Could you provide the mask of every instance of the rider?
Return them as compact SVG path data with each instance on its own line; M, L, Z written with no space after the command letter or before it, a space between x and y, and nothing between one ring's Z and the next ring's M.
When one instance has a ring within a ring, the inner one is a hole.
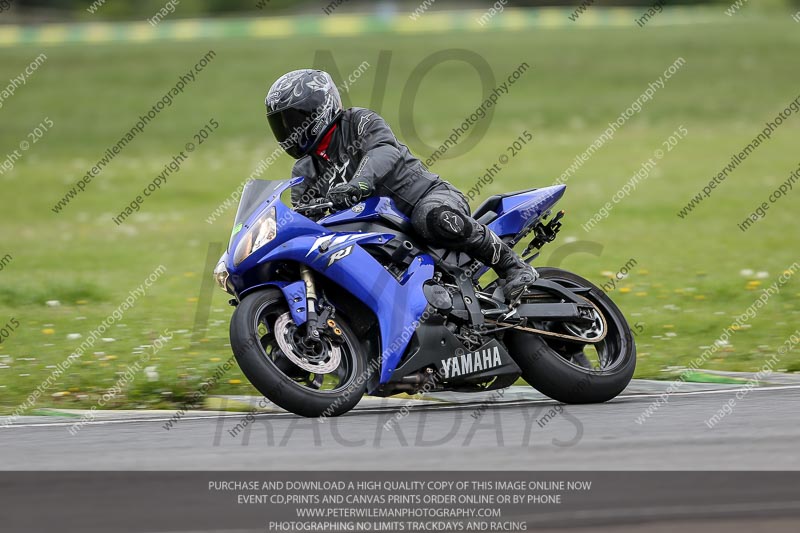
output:
M395 136L383 118L368 109L354 107L344 110L338 90L329 74L321 70L303 69L290 72L282 76L272 85L265 100L268 122L279 144L292 157L297 159L292 172L293 177L304 176L305 180L292 189L292 201L295 206L324 198L340 209L348 208L371 196L387 196L393 199L399 210L409 216L416 232L426 241L452 250L461 251L489 266L505 281L503 288L508 303L516 302L525 289L537 279L537 273L491 230L471 217L468 203L464 195L452 185L429 171Z

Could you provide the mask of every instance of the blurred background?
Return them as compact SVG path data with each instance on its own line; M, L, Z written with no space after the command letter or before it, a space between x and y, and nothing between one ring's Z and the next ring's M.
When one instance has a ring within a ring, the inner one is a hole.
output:
M492 194L564 181L569 187L560 205L567 213L559 240L545 248L538 264L559 264L605 286L635 327L639 358L637 377L670 379L696 358L798 259L797 192L791 190L743 230L739 227L798 167L800 121L791 110L777 129L700 202L685 210L696 194L800 94L800 3L781 0L486 2L423 1L150 0L139 2L2 0L0 10L0 412L10 413L38 387L41 393L28 413L43 412L49 407L86 408L94 404L166 330L172 337L106 407L145 408L176 406L188 398L230 357L227 295L212 285L210 273L228 237L235 212L235 192L248 177L287 178L293 161L277 149L264 118L263 99L270 84L285 71L308 67L326 68L339 83L345 104L377 110L423 162L494 92L497 102L431 169L472 195L473 207ZM756 371L797 328L799 285L788 273L779 293L723 343L702 369ZM214 394L255 394L236 366L215 382ZM527 131L533 136L488 184L480 177ZM100 336L92 335L157 270L162 271ZM636 185L595 223L586 225L636 175ZM775 370L800 371L800 357L790 352ZM62 362L90 338L94 340L67 369ZM618 124L611 136L596 144L611 122ZM145 198L142 191L157 181L160 187ZM715 379L698 371L696 379Z
M334 7L336 11L360 13L375 11L387 13L411 12L425 1L405 0L330 0L326 1L308 0L183 0L179 11L174 14L176 18L254 15L254 11L273 15L316 14L328 7ZM143 0L139 2L124 2L85 0L10 0L15 6L15 15L32 20L52 19L57 21L94 19L113 20L134 20L151 16L168 2L159 0ZM659 3L662 7L679 6L731 6L736 0L621 0L573 1L569 0L510 0L503 2L498 2L498 6L526 8L557 7L573 10L582 4L598 7L639 7L648 8ZM452 10L487 9L496 3L491 1L470 0L466 1L450 0L435 0L429 3L431 11ZM759 10L776 11L800 4L797 0L743 0L740 5L748 4L748 11ZM94 4L99 8L94 12L86 10Z

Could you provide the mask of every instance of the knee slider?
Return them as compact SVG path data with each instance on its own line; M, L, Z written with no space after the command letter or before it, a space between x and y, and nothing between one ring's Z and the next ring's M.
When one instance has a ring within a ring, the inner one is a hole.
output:
M456 241L468 238L472 233L472 225L462 213L448 206L438 206L429 213L427 219L428 226L437 237L451 241Z

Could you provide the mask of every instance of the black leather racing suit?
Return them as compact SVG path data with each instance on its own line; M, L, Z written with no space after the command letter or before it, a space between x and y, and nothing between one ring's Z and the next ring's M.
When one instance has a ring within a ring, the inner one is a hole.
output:
M403 213L410 215L420 199L433 189L448 186L438 176L428 171L421 162L411 154L408 148L397 139L385 121L375 112L361 108L351 108L344 111L326 151L329 161L317 155L309 155L298 160L293 169L293 176L305 176L306 180L292 190L292 200L295 204L306 194L311 194L310 198L324 198L329 188L359 178L371 181L376 195L391 197Z
M325 151L326 158L316 154L306 156L298 160L292 171L293 177L304 176L304 181L292 190L293 205L304 205L325 197L330 187L359 180L368 180L375 195L392 197L399 209L411 218L413 227L420 237L434 245L465 252L496 270L501 277L506 277L514 270L533 272L530 268L489 229L472 218L466 197L452 185L427 169L395 136L386 122L375 112L362 108L351 108L344 111Z

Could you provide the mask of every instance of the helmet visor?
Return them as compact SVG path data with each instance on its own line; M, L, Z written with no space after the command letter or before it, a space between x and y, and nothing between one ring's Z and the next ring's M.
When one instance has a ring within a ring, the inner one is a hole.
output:
M308 132L314 124L310 117L310 113L292 108L288 108L283 110L266 114L269 124L276 139L283 149L292 157L298 159L307 154L313 143L314 139L309 137Z

